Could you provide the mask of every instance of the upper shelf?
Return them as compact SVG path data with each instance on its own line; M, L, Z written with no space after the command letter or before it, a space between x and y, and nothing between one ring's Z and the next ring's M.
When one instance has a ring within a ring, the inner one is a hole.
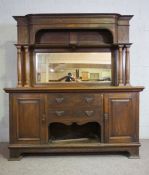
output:
M55 14L49 13L43 13L39 14L28 14L24 16L14 16L13 15L14 19L18 20L16 19L23 17L21 18L26 17L50 17L48 16L53 17L57 17L61 16L69 18L67 17L77 17L75 16L80 17L92 17L90 18L95 17L102 17L100 18L107 17L112 17L125 18L130 19L134 16L132 15L123 15L116 13L53 13Z
M51 40L54 35L57 36L61 37L61 39L67 40L71 38L71 43L73 44L75 42L79 34L79 43L81 37L87 38L85 37L88 36L87 42L89 43L90 42L89 38L92 38L94 43L98 42L96 40L95 42L94 38L99 38L98 43L102 38L102 44L113 43L129 43L129 21L132 17L132 15L123 15L112 13L114 14L108 13L110 14L103 14L98 13L100 14L31 14L24 16L14 16L17 22L18 26L18 44L40 44L47 43L47 40L45 38L49 37ZM85 32L87 32L86 36ZM91 33L91 37L89 37L90 35ZM90 45L92 45L91 42ZM105 41L106 38L106 43Z
M91 83L94 87L100 84L105 85L102 83L94 83L94 80L103 81L103 80L110 81L107 85L124 86L130 86L130 74L129 35L129 22L132 17L132 15L109 14L100 14L29 14L25 16L14 16L17 22L18 36L17 44L18 68L18 87L29 87L39 85L44 86L43 82L42 84L36 83L36 78L41 79L41 72L44 78L45 71L46 69L46 75L50 74L58 77L53 79L46 76L46 82L50 82L47 84L52 84L51 81L60 80L64 77L72 75L76 75L78 78L74 78L78 85L81 80L84 81L93 80L93 83ZM69 64L63 65L64 61L60 62L60 66L65 66L63 71L62 67L60 70L61 71L65 72L66 69L69 71L61 77L59 77L57 72L59 65L53 65L49 62L39 65L38 73L36 67L38 66L35 58L38 53L69 53L71 54L75 52L77 53L92 53L107 52L111 53L110 80L104 77L103 78L99 76L100 72L96 70L97 66L92 64L91 69L94 65L94 70L88 70L90 64L86 65L86 61L84 58L84 63L81 62L82 65L73 64ZM86 82L80 82L86 86L91 86ZM55 75L51 73L54 69ZM81 76L78 76L78 72L80 73ZM82 78L86 76L90 78ZM40 71L41 69L44 71Z

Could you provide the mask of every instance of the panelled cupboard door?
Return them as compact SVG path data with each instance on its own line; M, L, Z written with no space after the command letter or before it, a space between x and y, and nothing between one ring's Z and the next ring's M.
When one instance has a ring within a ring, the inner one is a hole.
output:
M105 131L105 142L114 143L121 143L138 142L138 127L139 103L139 94L137 93L111 93L109 94L105 94L104 99L104 111Z
M40 143L44 143L45 141L45 116L44 95L40 94L15 94L11 96L12 100L11 109L12 113L10 117L11 117L10 128L11 135L10 142L13 143L19 143L23 144L23 143L27 144Z

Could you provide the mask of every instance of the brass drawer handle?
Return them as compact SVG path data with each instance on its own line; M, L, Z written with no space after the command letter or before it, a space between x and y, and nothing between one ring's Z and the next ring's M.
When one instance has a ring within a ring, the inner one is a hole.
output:
M85 101L88 103L90 103L93 99L93 97L85 97Z
M109 117L108 113L104 113L104 119L107 120L109 119Z
M58 117L63 116L64 112L65 111L57 111L55 112Z
M59 104L63 102L64 98L62 97L58 97L55 99L58 104L59 102Z
M85 114L89 117L93 115L94 111L85 111Z
M46 117L44 113L42 116L42 122L45 123L46 119Z

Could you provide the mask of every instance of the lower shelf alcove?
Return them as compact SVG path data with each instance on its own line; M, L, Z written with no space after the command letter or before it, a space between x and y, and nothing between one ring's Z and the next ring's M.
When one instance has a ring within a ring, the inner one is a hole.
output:
M95 122L90 122L85 124L79 125L77 123L73 123L69 125L66 125L62 123L54 122L56 123L53 123L49 124L49 144L57 144L55 145L62 144L81 144L96 143L100 143L101 141L101 128L99 124Z

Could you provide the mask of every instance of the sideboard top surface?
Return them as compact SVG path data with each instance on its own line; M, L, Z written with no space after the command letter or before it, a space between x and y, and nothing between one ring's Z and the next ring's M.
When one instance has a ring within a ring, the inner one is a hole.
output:
M143 90L145 88L142 86L138 86L120 87L112 86L108 87L108 86L103 87L105 86L98 87L100 86L86 87L81 87L77 86L72 88L71 86L61 87L62 88L55 86L56 87L52 86L54 87L50 86L52 87L44 87L28 88L22 88L24 87L20 88L4 88L5 92L10 93L17 92L15 93L24 92L39 92L37 93L42 92L40 93L49 92L79 92L83 91L86 92L84 91L93 92L139 92Z

